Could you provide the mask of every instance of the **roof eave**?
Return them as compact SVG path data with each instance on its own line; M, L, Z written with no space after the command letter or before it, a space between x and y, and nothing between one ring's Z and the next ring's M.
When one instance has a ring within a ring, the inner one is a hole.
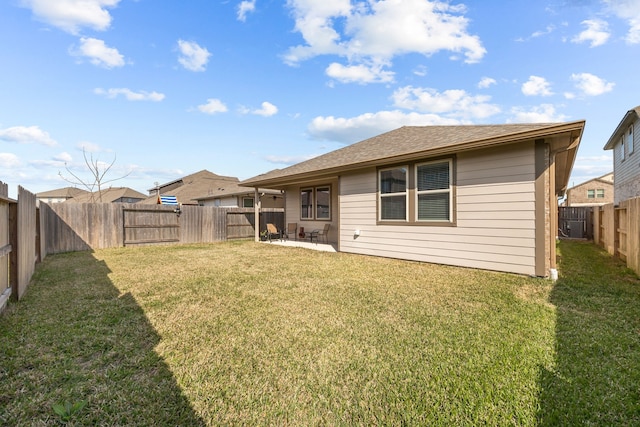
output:
M515 143L527 140L538 139L559 134L577 132L577 141L572 138L568 140L565 149L572 145L578 144L585 125L585 120L563 123L535 130L511 134L500 137L486 138L449 146L415 152L401 155L375 159L368 161L342 165L338 167L317 170L274 178L259 179L260 176L241 182L241 185L252 187L281 187L307 180L334 177L342 173L369 167L380 166L421 159L427 157L434 157L454 154L460 152L483 148L489 148L501 145ZM556 150L562 150L563 146L558 146ZM573 165L574 157L571 162L571 168Z
M616 128L603 148L605 150L610 150L614 148L620 137L623 131L633 120L634 115L637 118L639 114L638 109L639 111L640 107L636 107L636 108L629 110L625 115Z

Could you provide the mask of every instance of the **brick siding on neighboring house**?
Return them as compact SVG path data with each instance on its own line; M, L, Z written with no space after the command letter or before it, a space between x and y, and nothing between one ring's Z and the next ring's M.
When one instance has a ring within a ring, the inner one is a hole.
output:
M590 180L568 189L567 192L566 206L595 206L613 203L614 199L614 190L613 173L609 173L600 177Z

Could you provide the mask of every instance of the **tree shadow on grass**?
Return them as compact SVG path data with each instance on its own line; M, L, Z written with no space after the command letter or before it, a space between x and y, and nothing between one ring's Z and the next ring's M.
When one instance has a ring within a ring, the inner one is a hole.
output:
M174 378L170 369L154 350L160 338L131 294L121 294L109 279L110 268L88 251L48 256L37 269L25 298L21 302L11 304L0 320L0 425L50 425L60 421L51 406L58 403L86 401L86 406L70 417L69 425L143 425L202 426L206 423L196 414Z
M538 419L540 425L548 426L567 425L640 425L640 282L637 276L619 261L591 243L562 241L560 245L560 277L553 289L550 300L556 306L557 314L555 335L556 364L553 370L543 369L541 373L541 392Z

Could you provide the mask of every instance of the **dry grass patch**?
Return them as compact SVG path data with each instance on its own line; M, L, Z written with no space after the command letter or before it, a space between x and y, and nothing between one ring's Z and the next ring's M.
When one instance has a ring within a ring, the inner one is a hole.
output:
M0 421L11 423L34 418L43 424L55 419L50 405L57 402L86 400L88 405L70 420L77 425L107 424L186 425L246 424L251 425L377 424L468 425L536 425L541 419L541 374L556 371L556 307L548 302L553 288L547 280L483 271L243 242L221 244L117 249L49 257L39 269L25 301L12 306L0 323L2 350L12 352L1 360L0 390L6 397L0 412ZM17 392L26 374L33 385ZM24 324L35 327L25 333Z

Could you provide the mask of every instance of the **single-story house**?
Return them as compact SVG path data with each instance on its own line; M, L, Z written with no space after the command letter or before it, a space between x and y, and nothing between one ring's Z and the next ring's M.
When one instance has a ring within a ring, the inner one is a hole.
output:
M224 191L229 188L236 188L240 180L236 177L218 175L207 170L202 170L197 172L169 182L164 184L159 184L155 187L148 190L148 197L140 203L145 204L157 204L159 196L172 196L176 198L178 203L186 205L199 205L198 199L219 192Z
M66 187L52 190L36 193L37 200L51 204L52 203L60 203L81 195L89 193L87 190L81 189L74 187Z
M88 192L75 196L65 202L67 203L137 203L146 198L146 195L128 187L110 187L97 192Z
M295 223L306 230L322 229L325 224L330 224L328 240L344 252L517 273L544 277L556 275L557 198L564 195L586 121L559 123L441 126L405 126L289 167L272 171L240 182L245 186L285 190L285 223Z
M241 186L236 183L225 187L214 190L203 196L196 197L197 202L201 206L230 207L253 208L255 203L255 193L253 188ZM260 204L262 208L284 208L284 197L281 191L268 189L259 189Z

